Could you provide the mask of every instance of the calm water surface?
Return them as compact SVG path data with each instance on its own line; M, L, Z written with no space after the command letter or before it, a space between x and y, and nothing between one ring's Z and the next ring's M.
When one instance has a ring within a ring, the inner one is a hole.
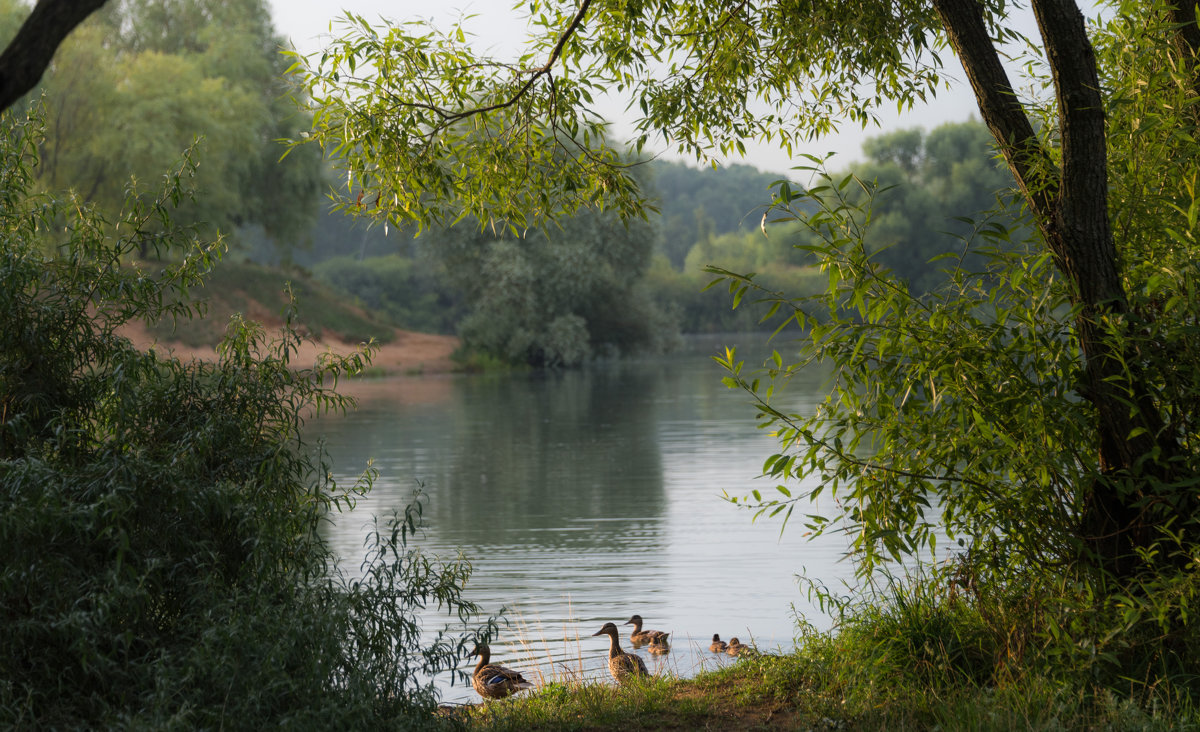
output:
M355 413L312 422L310 435L324 437L339 479L349 484L371 458L380 475L370 496L333 523L327 533L351 574L359 567L371 516L404 509L418 481L425 486L427 530L418 545L426 552L452 558L460 549L475 567L466 595L489 613L505 607L511 624L492 645L493 659L522 671L530 679L606 676L607 637L590 637L607 620L621 624L637 612L651 628L672 632L672 654L663 658L644 655L651 668L684 676L729 661L706 651L713 633L754 643L764 650L791 646L797 612L821 627L829 624L795 580L801 571L830 585L851 576L843 536L807 541L797 520L781 535L778 522L759 519L722 499L722 492L742 496L754 488L773 492L773 485L758 478L763 462L778 446L755 422L748 395L721 385L722 371L709 357L725 345L751 346L762 336L730 336L692 340L686 352L668 357L613 363L562 373L401 377L348 384L361 403ZM786 393L790 408L805 412L818 400L819 376L808 384L794 383ZM436 680L446 701L477 700L472 690L448 677ZM621 629L624 648L629 651L628 626ZM443 616L430 616L427 627L443 623Z

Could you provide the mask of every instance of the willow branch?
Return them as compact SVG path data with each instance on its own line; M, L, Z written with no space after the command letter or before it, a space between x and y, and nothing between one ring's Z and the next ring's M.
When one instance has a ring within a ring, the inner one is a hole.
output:
M569 25L562 33L553 49L549 58L545 64L532 70L530 78L509 98L505 101L484 107L477 108L450 115L450 122L459 121L472 116L510 107L524 97L540 78L550 73L553 66L560 57L566 44L582 24L593 0L582 0L579 9Z

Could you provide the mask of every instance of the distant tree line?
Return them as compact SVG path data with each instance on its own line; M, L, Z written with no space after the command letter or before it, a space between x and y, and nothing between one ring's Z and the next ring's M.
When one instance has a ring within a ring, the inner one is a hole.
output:
M315 145L284 149L276 140L297 137L312 121L290 98L300 94L285 74L289 61L261 0L126 0L106 5L71 36L30 102L45 105L47 125L36 180L45 190L69 186L112 217L130 190L135 197L155 186L164 166L199 140L194 184L201 195L181 202L175 220L225 235L244 256L280 267L303 266L375 315L402 328L461 335L467 351L488 359L545 366L577 364L594 357L667 350L681 333L754 329L766 309L747 302L734 311L719 293L707 290L706 265L758 272L765 287L812 293L825 282L804 252L805 238L795 227L762 226L771 187L782 176L743 165L701 168L657 159L638 166L637 180L658 212L626 224L613 213L583 212L542 231L493 230L468 221L423 231L370 224L361 200L334 212L325 194L339 187ZM930 130L904 130L869 139L853 174L881 184L868 241L879 260L921 290L935 287L940 279L934 257L960 252L970 225L956 219L990 209L1011 178L991 157L987 129L975 121ZM21 2L0 0L0 29L12 33L28 11ZM153 254L148 239L139 254Z
M732 310L726 297L704 289L712 278L702 270L708 264L758 274L765 287L792 292L816 292L827 283L805 251L812 234L793 227L764 224L771 187L781 176L743 165L700 169L678 162L648 162L644 185L652 191L660 213L626 227L613 214L581 213L557 227L521 238L465 225L414 235L342 216L328 216L321 224L314 249L297 257L321 278L404 327L460 334L468 347L511 362L572 363L592 355L668 348L675 333L719 332L769 327L759 322L766 308L751 302ZM869 139L863 147L866 159L843 172L878 185L867 242L876 260L924 292L944 281L942 256L964 263L979 262L969 245L972 229L999 210L1011 223L1017 219L1002 197L1012 178L992 153L987 129L979 122L946 123L933 130L902 130ZM588 347L566 346L577 339Z

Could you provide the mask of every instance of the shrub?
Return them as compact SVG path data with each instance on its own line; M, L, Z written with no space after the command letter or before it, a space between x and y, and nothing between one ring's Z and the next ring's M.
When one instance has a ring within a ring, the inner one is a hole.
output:
M367 363L370 349L295 371L288 362L300 339L295 333L268 344L260 327L234 318L215 363L189 362L138 351L116 331L124 322L188 317L195 309L176 295L201 282L222 249L171 226L170 209L181 200L194 166L186 159L152 198L132 188L123 217L111 226L76 198L30 194L30 168L36 164L37 127L9 119L0 140L0 616L0 726L86 727L404 727L427 723L434 696L421 675L452 666L468 639L439 637L422 649L414 610L434 601L465 617L475 608L460 598L469 564L432 562L407 544L419 524L419 503L377 530L361 581L336 574L333 555L316 530L329 511L349 507L373 476L345 491L333 483L321 454L301 440L302 415L348 406L327 384ZM155 274L127 261L147 242L154 249L181 248L180 263Z

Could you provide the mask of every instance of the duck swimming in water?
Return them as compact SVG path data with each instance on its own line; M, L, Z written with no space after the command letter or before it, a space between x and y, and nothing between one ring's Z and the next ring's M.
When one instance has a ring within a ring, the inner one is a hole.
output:
M719 634L714 634L712 640L710 647L710 651L716 653L725 653L728 647L726 643L719 638Z
M652 639L647 647L647 652L654 654L666 654L670 652L668 637L669 634L663 634Z
M726 652L728 655L735 656L739 655L744 651L750 647L741 643L737 637L732 637L728 644Z
M657 630L642 630L643 620L640 615L635 614L624 624L629 625L634 625L634 629L630 635L631 642L636 646L650 643L660 636L665 644L668 633Z

